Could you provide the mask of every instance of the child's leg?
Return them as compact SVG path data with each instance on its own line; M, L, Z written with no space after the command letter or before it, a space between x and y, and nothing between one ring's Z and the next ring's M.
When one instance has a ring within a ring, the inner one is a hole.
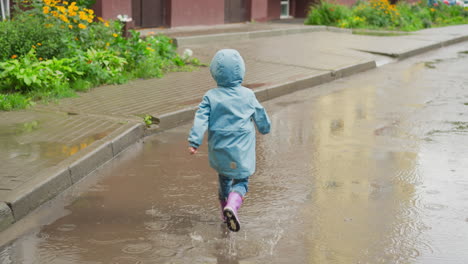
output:
M224 208L224 215L226 218L227 227L232 231L236 232L240 230L240 222L237 213L242 204L244 198L248 190L248 177L243 179L233 179L231 191L229 194L226 206Z
M218 175L219 181L219 185L218 192L221 210L221 219L226 222L226 219L223 212L225 205L226 207L228 197L230 192L231 192L232 183L232 179L226 177L220 174Z
M249 177L245 177L247 178L239 179L234 179L232 183L231 193L232 192L236 192L242 196L243 199L248 191Z
M219 181L219 186L218 190L219 198L220 201L226 201L232 188L232 184L233 180L220 174L218 175Z

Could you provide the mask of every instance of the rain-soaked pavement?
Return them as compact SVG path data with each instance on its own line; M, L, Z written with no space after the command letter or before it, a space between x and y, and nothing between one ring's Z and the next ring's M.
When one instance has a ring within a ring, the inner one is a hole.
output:
M53 201L45 205L2 234L0 242L4 243L17 235L21 237L0 247L0 263L87 263L143 263L435 263L468 263L468 53L468 44L464 43L397 63L389 64L372 71L286 96L264 103L271 117L273 126L270 136L258 136L258 171L251 179L250 192L241 213L242 227L239 233L231 233L220 223L217 199L217 176L207 165L206 145L196 157L188 155L186 140L189 125L146 138Z

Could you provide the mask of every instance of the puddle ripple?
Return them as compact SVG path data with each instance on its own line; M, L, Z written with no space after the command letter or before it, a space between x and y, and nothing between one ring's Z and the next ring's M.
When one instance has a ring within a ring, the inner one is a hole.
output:
M145 222L145 227L147 230L154 231L159 231L163 230L167 228L168 224L166 221L166 223L156 222L147 222L146 224Z
M60 226L57 229L58 231L65 232L73 231L76 227L76 225L74 224L64 224Z
M170 257L175 256L177 252L171 249L161 248L162 249L158 249L155 253L157 255L163 257Z
M117 257L113 259L111 263L114 264L140 264L144 262L142 260L135 257L129 256L123 256L121 257Z
M136 244L131 244L126 246L121 250L125 253L132 254L140 254L152 249L152 245L148 243L140 243Z

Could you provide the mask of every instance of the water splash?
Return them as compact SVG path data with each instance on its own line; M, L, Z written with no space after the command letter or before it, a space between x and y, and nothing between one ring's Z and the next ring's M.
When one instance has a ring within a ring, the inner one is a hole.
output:
M271 257L274 253L274 250L276 246L282 237L285 229L281 228L281 220L279 220L276 222L276 226L274 234L272 238L266 240L267 244L268 246L269 244L269 254Z
M235 233L231 232L229 232L227 239L227 246L228 252L227 252L229 257L236 257L238 253L236 242L237 242L237 236Z

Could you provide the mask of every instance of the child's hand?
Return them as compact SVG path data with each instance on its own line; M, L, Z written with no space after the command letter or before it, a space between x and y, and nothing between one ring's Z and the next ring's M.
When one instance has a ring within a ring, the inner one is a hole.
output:
M196 154L198 150L196 149L198 148L191 147L187 148L189 149L189 152L191 155Z

